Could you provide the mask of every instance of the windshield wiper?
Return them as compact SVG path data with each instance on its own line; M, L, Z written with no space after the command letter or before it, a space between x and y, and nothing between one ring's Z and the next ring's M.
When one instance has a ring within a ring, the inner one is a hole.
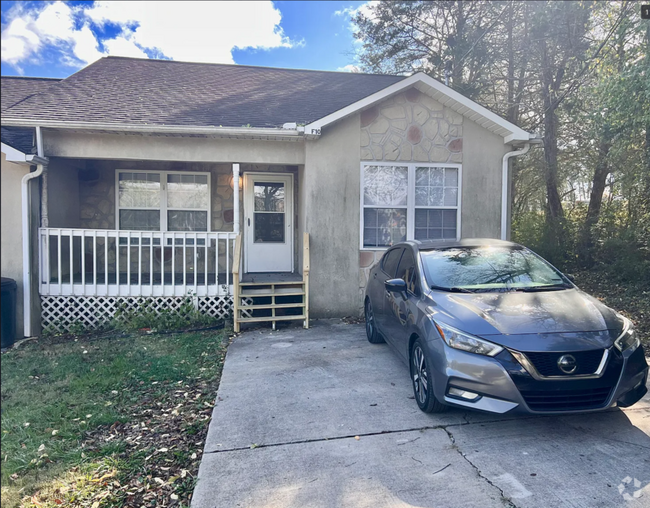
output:
M566 289L570 289L572 286L565 284L552 284L550 285L536 286L528 287L511 288L518 291L527 292L535 292L550 291L554 291Z
M446 287L434 285L430 285L430 289L435 290L439 290L448 292L467 293L473 293L474 291L465 288L457 287Z

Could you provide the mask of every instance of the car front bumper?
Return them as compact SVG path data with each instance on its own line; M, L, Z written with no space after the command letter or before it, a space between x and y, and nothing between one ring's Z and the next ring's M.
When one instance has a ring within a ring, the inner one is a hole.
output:
M535 414L562 414L601 411L617 404L622 407L628 407L642 398L647 391L648 368L642 346L631 353L622 354L612 347L602 376L589 378L534 379L522 365L506 350L495 357L482 356L450 348L441 339L428 342L434 380L434 393L439 400L447 404L496 413L513 412ZM448 390L453 387L470 393L467 399L451 395ZM471 399L471 392L479 396Z

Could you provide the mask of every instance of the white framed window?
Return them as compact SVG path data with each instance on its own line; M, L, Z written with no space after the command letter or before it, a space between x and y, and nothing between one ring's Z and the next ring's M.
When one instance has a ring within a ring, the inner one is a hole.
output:
M167 231L210 231L210 177L210 173L182 172L146 170L116 170L116 226L120 230Z
M460 238L460 221L462 177L462 168L460 164L432 163L374 163L363 162L361 166L361 225L360 238L361 250L384 249L404 240L446 239L451 240Z

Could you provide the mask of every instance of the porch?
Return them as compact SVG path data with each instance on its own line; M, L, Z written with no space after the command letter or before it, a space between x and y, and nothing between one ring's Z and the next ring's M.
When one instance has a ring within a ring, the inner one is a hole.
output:
M297 200L298 167L227 164L199 164L143 161L67 160L54 158L42 183L41 226L38 230L38 286L40 297L42 327L66 332L75 323L91 329L111 320L118 308L137 310L145 301L157 311L177 309L189 296L198 310L218 318L235 318L235 329L244 321L278 321L292 319L308 319L306 285L298 263L304 260L303 235L298 233L293 209ZM290 298L278 294L291 288ZM266 266L276 273L253 273L266 271Z

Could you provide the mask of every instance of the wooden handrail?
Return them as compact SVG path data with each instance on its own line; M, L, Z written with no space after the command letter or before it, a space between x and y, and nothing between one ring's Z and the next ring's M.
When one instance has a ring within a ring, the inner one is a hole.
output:
M240 265L241 257L241 234L238 234L235 239L234 253L233 257L232 272L234 274L239 274Z
M241 234L238 234L235 239L235 244L234 248L232 269L233 277L233 328L235 333L239 333L240 330L239 315L240 300L239 273L241 257Z
M309 233L305 232L303 236L303 273L308 273L310 270L310 262L309 241L310 243Z
M310 242L309 233L304 232L303 237L303 267L304 307L304 316L305 314L304 328L309 329L309 283L310 261Z

